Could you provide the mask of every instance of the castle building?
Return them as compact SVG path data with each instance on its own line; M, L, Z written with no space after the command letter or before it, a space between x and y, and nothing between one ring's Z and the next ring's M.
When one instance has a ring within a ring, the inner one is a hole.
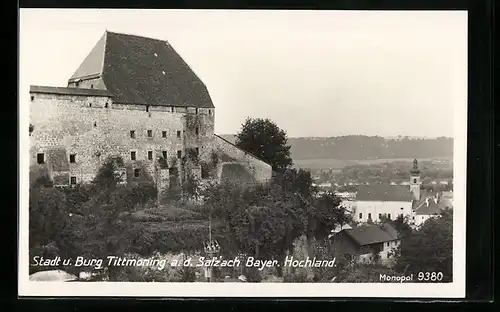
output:
M163 188L180 179L185 159L191 159L189 171L202 179L243 179L247 182L265 182L273 175L270 165L214 134L215 107L205 85L167 41L106 31L70 79L66 87L30 86L30 170L45 169L55 185L79 184L91 181L107 157L119 157L123 158L125 182L149 175Z

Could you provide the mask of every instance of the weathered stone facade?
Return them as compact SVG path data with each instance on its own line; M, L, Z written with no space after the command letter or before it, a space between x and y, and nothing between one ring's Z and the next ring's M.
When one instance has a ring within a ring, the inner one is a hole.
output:
M159 188L167 188L171 180L169 170L175 167L178 173L181 169L181 159L189 150L197 154L201 162L212 159L215 152L229 155L231 162L240 164L257 182L263 182L271 178L271 166L232 145L214 134L215 110L213 106L189 106L179 98L180 103L163 104L151 103L119 103L112 91L108 90L102 74L89 76L69 80L67 88L31 86L30 123L33 128L30 134L30 166L47 166L51 178L58 176L58 184L63 184L60 179L67 180L67 184L85 183L91 181L106 158L112 156L119 156L125 161L127 181L138 178L144 169L156 182ZM56 160L50 157L54 150L65 151L65 159L58 153L57 163L68 163L67 168L59 172L51 167ZM220 178L223 164L219 162L215 178ZM201 166L197 166L195 176L201 177ZM160 163L161 158L166 159L166 163Z

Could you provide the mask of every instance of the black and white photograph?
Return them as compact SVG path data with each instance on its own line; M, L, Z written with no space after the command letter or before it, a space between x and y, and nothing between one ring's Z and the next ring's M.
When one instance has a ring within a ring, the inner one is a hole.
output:
M467 11L354 11L31 9L19 10L19 45L20 175L19 294L28 296L203 297L338 297L460 298L465 296L465 232L467 112Z

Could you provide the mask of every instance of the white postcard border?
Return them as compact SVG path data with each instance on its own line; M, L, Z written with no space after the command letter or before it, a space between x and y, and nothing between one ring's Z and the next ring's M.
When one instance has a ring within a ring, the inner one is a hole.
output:
M19 216L18 253L19 257L18 296L83 297L181 297L332 297L378 297L401 298L465 298L466 204L467 101L467 81L463 88L464 94L456 100L457 105L454 111L454 176L453 283L424 283L420 284L406 283L261 283L156 283L110 282L39 282L29 281L28 221L29 211L28 207L29 189L29 83L22 79L24 74L20 71L19 90L19 176ZM24 48L21 41L19 48ZM20 65L24 61L20 57Z

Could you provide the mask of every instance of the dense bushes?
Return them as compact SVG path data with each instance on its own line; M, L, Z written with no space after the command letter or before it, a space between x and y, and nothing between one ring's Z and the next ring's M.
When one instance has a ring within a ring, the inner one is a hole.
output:
M162 221L176 221L195 220L199 220L204 219L203 216L195 211L186 208L182 208L174 207L170 205L164 206L163 205L158 208L154 207L155 208L149 208L139 211L135 213L136 216L151 217L157 220Z
M160 223L140 222L136 222L130 230L135 238L131 242L130 252L134 252L144 256L150 255L155 252L166 253L171 253L203 250L204 244L209 238L209 226L208 221L187 221L183 222L164 222ZM212 223L212 237L217 240L223 248L227 250L229 243L228 238L223 232L219 223Z
M271 259L282 260L287 252L293 250L293 239L305 234L308 239L324 237L333 225L343 221L338 205L340 201L331 194L326 194L316 200L314 196L309 173L303 171L287 170L276 177L271 183L264 185L243 186L232 183L224 183L207 187L200 195L205 199L204 204L197 204L181 199L169 204L156 206L156 189L151 181L138 181L122 185L120 173L121 160L114 158L108 160L99 171L94 181L89 185L63 189L55 188L33 188L30 200L30 252L51 252L71 258L78 256L102 259L110 255L121 256L132 253L147 257L156 253L199 252L211 235L220 244L222 257L233 257L242 252L260 259ZM107 267L105 271L110 280L122 280L124 272L122 267ZM246 270L249 280L259 281L262 277L257 270ZM186 279L192 278L192 273L184 272Z
M89 258L104 258L109 255L119 256L124 254L129 246L128 242L132 239L130 229L132 221L129 213L155 196L156 191L150 182L144 182L132 185L125 185L119 184L122 178L119 174L119 170L123 163L120 158L109 158L100 169L94 180L90 185L64 188L49 188L41 186L32 186L30 190L30 232L29 246L31 253L46 250L48 246L53 246L56 254L66 258L74 258L78 256L85 256ZM110 275L114 274L114 270L110 267Z

